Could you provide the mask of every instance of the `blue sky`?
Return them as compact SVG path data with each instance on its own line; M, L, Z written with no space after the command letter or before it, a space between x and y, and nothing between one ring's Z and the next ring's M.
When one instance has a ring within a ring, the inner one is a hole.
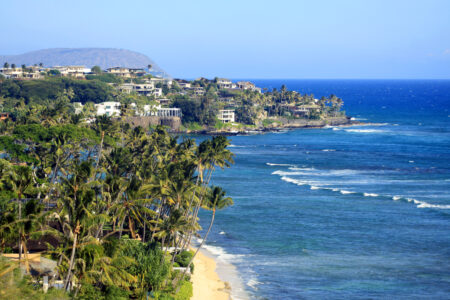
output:
M108 47L129 49L146 54L173 76L189 78L201 76L210 77L219 76L235 78L450 78L450 1L444 0L403 1L337 0L281 0L273 1L233 0L217 1L211 0L171 1L59 0L2 0L0 24L0 54L17 54L44 48L63 47Z

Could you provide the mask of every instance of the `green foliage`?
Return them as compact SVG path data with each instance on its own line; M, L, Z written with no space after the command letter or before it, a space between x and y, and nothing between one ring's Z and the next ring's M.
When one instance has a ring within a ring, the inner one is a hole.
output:
M102 69L98 66L95 66L91 68L91 72L93 72L95 74L100 74L102 73Z
M145 244L137 240L123 239L119 242L123 245L120 255L131 257L135 260L136 264L131 265L126 269L129 273L138 277L138 281L134 286L134 291L133 293L138 295L150 291L159 290L162 286L164 281L170 273L170 266L166 261L162 259L163 255L164 255L160 248L157 244Z
M105 74L97 73L99 74L91 75L93 74L86 75L86 79L89 80L96 80L107 83L122 83L123 81L123 79L113 74L107 73L103 73Z
M181 267L187 267L192 258L194 254L194 252L192 251L183 251L175 257L175 262ZM194 265L192 264L191 263L190 269L192 274L194 270Z
M45 103L45 101L55 99L62 93L69 88L73 90L74 95L72 99L73 102L80 102L84 103L90 101L97 103L112 100L113 98L112 88L105 83L97 80L90 80L86 81L67 78L48 78L41 80L36 80L20 81L9 79L0 83L0 96L18 99L22 98L29 102L40 104Z

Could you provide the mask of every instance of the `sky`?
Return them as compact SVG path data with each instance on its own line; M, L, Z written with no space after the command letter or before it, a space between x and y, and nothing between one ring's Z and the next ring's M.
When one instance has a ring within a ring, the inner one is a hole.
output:
M387 78L424 79L450 79L450 0L444 0L285 0L267 1L239 0L183 0L158 1L150 0L135 1L99 0L0 0L1 13L0 24L0 54L7 55L48 48L97 47L130 49L147 55L172 76L182 78L211 77L248 78L332 78L371 79Z

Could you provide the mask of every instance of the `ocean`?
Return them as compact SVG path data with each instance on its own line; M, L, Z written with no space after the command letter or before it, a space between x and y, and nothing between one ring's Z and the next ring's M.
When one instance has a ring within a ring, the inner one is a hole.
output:
M222 186L235 201L234 206L218 212L206 248L219 262L233 264L243 285L233 291L235 298L268 299L450 299L450 80L252 80L259 87L278 88L285 83L288 89L321 97L334 94L343 99L346 114L373 125L291 130L285 132L231 137L231 149L235 154L235 163L231 168L213 173L213 183ZM202 227L207 227L210 214L204 211L200 214Z

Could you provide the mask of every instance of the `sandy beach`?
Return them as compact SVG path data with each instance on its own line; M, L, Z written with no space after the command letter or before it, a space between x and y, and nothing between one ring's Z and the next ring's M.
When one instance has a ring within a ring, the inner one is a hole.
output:
M192 300L226 300L231 299L230 290L226 286L225 282L221 281L216 271L216 263L214 259L210 258L205 255L200 251L196 256L194 260L195 269L191 279L193 283L193 295Z

